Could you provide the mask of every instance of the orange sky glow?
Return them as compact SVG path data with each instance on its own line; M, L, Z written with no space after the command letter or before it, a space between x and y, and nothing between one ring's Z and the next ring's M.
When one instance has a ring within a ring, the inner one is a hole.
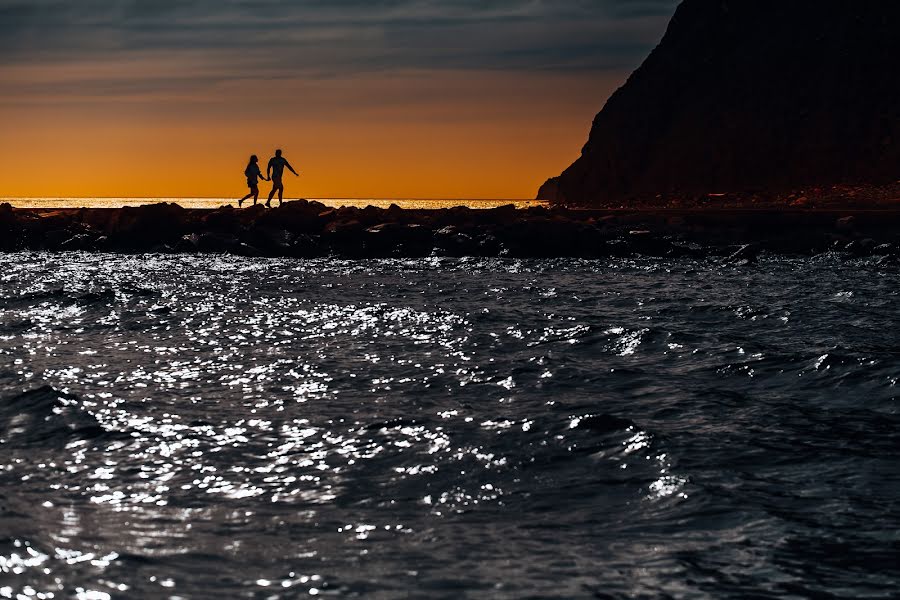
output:
M599 76L510 73L413 71L399 74L302 81L238 81L172 95L151 90L63 100L57 96L29 98L8 94L0 104L0 124L4 132L0 153L0 195L16 197L228 197L244 194L243 168L250 153L258 154L263 164L278 146L303 177L286 181L288 196L326 197L532 198L544 179L563 170L575 157L585 140L594 114L625 74ZM90 67L82 66L80 72L26 72L0 69L0 79L14 84L85 76ZM107 74L111 66L97 65Z
M303 177L286 179L287 197L529 199L547 178L558 174L578 157L596 113L658 41L678 1L497 0L437 2L413 0L301 2L285 0L91 0L0 0L0 197L241 197L247 189L243 172L250 154L256 153L264 164L279 147Z

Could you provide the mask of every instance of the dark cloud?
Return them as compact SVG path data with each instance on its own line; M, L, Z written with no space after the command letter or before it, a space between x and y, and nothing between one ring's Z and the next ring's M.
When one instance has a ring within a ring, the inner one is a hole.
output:
M15 65L54 61L98 60L144 53L199 53L254 73L264 71L267 75L300 74L324 76L408 68L425 69L602 70L634 67L658 40L677 0L198 0L0 0L0 53Z
M393 77L412 72L452 81L441 73L565 73L592 78L623 77L640 63L661 36L678 0L77 0L0 0L0 84L5 85L0 107L13 107L106 104L118 102L177 105L194 112L219 102L239 103L235 96L265 88L258 101L271 106L302 93L314 81Z

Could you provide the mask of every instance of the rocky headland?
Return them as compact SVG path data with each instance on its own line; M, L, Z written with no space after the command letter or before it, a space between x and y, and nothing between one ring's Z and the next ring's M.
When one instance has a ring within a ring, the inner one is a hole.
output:
M900 178L900 80L892 68L900 54L900 3L832 0L685 0L678 8L661 43L598 113L580 157L560 176L546 182L537 198L575 206L659 206L689 204L715 193L743 197L746 204L765 203L788 205L808 195L809 188L827 190L836 185L863 188L865 198L883 197Z
M810 255L835 251L854 257L877 256L886 264L900 264L900 208L841 209L701 208L639 210L576 210L560 207L517 209L513 205L487 210L461 208L421 210L343 207L335 208L301 199L270 210L260 206L251 208L187 209L168 203L120 208L19 209L0 203L0 251L84 251L122 253L225 253L245 256L367 258L461 257L466 256L523 258L686 257L722 257L737 262L752 262L761 253Z

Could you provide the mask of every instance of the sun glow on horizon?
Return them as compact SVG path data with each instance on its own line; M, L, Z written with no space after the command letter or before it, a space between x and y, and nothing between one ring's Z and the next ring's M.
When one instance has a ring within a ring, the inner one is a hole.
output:
M615 74L594 78L558 75L408 72L402 77L359 76L349 79L287 81L270 84L265 94L235 85L215 86L190 98L124 95L34 104L16 101L15 94L0 101L0 122L6 133L0 149L0 195L15 197L230 197L245 190L243 171L250 153L259 155L263 166L278 146L302 177L285 176L286 193L293 197L364 198L531 198L546 178L558 173L576 157L573 153L586 138L593 113L625 75ZM12 77L0 68L0 79Z

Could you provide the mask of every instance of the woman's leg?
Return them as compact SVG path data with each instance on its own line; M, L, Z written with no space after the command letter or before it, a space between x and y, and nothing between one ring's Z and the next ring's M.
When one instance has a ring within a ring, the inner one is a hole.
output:
M239 207L243 201L252 197L254 198L254 205L256 204L257 198L259 192L257 186L250 187L250 191L239 203Z

